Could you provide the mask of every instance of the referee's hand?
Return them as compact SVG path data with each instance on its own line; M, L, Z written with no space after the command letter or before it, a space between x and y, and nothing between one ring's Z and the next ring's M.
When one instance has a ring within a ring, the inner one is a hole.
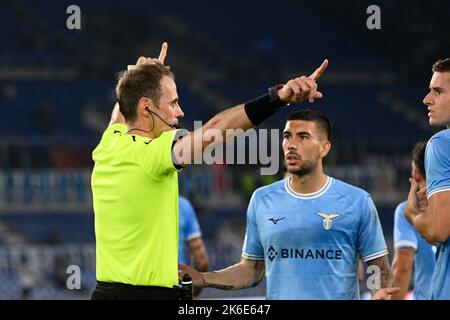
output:
M322 98L323 94L317 90L317 84L316 82L326 69L328 65L328 61L329 60L325 59L319 68L316 69L309 77L303 76L295 78L290 80L277 92L279 99L287 103L295 103L303 101L308 99L311 104L315 99Z
M137 64L138 65L143 64L152 64L159 63L163 65L164 65L165 60L167 55L168 43L164 42L161 47L160 53L158 58L150 58L142 56L137 60L136 65L128 65L128 70L135 68Z
M193 268L184 264L178 264L179 274L179 279L183 279L182 278L185 274L189 274L192 280L194 286L201 287L205 287L206 283L201 273Z

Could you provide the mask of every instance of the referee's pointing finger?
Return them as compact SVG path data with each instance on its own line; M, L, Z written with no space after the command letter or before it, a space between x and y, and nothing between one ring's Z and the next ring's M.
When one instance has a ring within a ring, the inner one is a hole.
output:
M327 67L328 65L328 59L325 59L319 68L318 68L308 77L315 81L321 76Z
M158 59L163 66L164 64L164 62L167 54L168 44L167 42L164 42L161 47L161 49Z

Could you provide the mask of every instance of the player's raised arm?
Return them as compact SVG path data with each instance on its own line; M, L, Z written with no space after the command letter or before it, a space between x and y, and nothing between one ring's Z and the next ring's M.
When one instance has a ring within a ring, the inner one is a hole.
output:
M435 193L428 200L426 197L426 187L418 191L417 183L414 179L410 179L411 186L408 198L407 208L405 210L405 216L420 234L430 243L445 243L450 235L450 212L448 209L450 206L450 191L446 191Z
M190 275L193 281L193 286L204 287L212 287L217 289L230 290L234 290L252 287L254 287L259 284L264 275L265 265L263 260L252 260L241 258L240 262L227 268L217 271L201 273L190 267L182 264L178 265L180 270L179 275L180 279L186 273Z
M235 135L227 136L226 129L243 129L244 131L260 124L280 109L288 104L301 102L307 99L311 102L324 96L318 91L316 82L328 66L328 60L324 60L321 66L314 71L309 77L303 76L290 80L285 84L270 88L269 93L251 101L225 110L215 116L202 127L177 142L173 149L173 159L175 163L184 167L194 162L193 159L200 157L204 149L211 144L217 144L225 142L230 138L235 138ZM222 137L219 141L210 138L211 130L219 131Z

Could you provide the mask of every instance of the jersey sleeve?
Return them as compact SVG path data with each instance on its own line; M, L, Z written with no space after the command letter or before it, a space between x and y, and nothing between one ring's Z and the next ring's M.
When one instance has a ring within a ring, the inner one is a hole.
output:
M395 250L402 248L412 248L417 250L418 245L418 241L417 234L413 226L409 223L404 215L404 212L406 205L405 203L400 203L402 204L398 205L395 211L394 228L394 246Z
M430 198L434 193L450 190L450 139L443 137L436 137L431 139L427 145L425 162L426 170L427 192L427 198Z
M156 179L160 177L179 170L179 169L175 167L172 157L172 148L174 143L176 142L177 130L170 130L162 133L158 138L144 142L140 142L136 151L138 152L137 156L139 159L141 164L146 172L151 176Z
M256 203L256 193L254 193L250 201L247 211L247 221L246 232L242 252L242 256L247 259L252 260L264 260L264 251L261 242L257 226L256 215L256 209L255 211Z
M387 248L378 214L377 210L370 195L366 194L359 204L360 220L358 232L357 247L360 254L364 261L365 262L381 257L388 254Z
M198 220L194 209L190 202L186 200L184 203L183 208L186 212L185 211L186 217L186 240L188 241L194 238L201 237L201 232Z

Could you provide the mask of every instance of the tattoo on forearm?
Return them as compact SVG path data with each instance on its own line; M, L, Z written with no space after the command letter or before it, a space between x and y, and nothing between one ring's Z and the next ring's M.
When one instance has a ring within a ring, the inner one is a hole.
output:
M237 289L230 285L214 284L208 284L208 286L214 288L218 289L227 290Z
M248 282L244 282L245 279L237 279L237 282L233 284L226 284L208 283L207 281L207 286L212 287L217 289L228 290L234 290L252 287L256 286L259 282L259 281L252 279L252 281Z
M239 264L234 266L227 270L217 271L212 272L215 276L213 277L222 283L215 283L215 281L207 281L206 286L224 290L233 290L245 288L254 287L258 285L262 278L261 273L264 269L263 262L254 262L251 278L248 275L249 270L246 271L241 269L243 267ZM227 280L233 282L229 284L224 284ZM230 269L234 267L234 270ZM247 276L244 275L247 274Z
M391 276L389 262L387 256L382 256L384 257L377 258L373 260L368 261L367 264L370 265L375 265L379 267L380 271L380 282L381 288L389 287L391 283Z

